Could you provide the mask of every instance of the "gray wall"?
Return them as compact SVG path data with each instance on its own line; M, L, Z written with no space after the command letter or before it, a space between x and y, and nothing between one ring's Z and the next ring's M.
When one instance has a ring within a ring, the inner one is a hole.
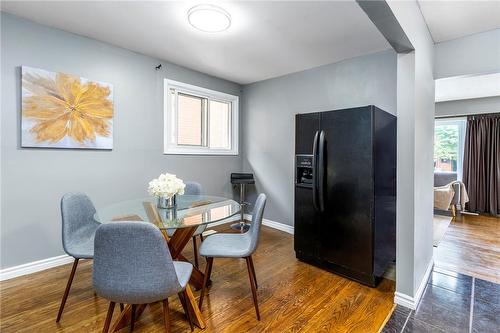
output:
M435 44L435 62L434 71L436 79L440 78L457 76L462 75L487 73L500 72L500 28L482 33L478 33L473 35ZM500 112L500 96L492 97L461 100L436 103L436 116L448 116L487 113Z
M397 228L396 292L418 302L416 298L420 286L426 286L424 280L426 269L432 264L433 246L433 148L434 126L434 80L433 76L434 60L434 45L426 24L416 2L388 1L389 5L399 23L415 48L413 53L398 55L397 103L398 113L398 163Z
M161 60L155 59L72 34L37 24L1 13L1 77L2 81L1 120L1 268L8 267L63 254L61 243L59 199L67 191L82 191L88 193L98 206L130 198L146 196L147 182L162 172L172 172L184 179L192 179L202 183L207 194L231 195L229 173L241 169L241 157L170 156L163 155L163 77L233 94L240 94L239 85L171 64L162 61L164 69L160 71L153 69ZM20 149L20 65L31 66L53 71L61 71L100 81L114 84L114 149L109 151L38 149Z
M435 56L434 75L435 79L461 75L496 72L500 72L500 29L494 30L435 44L434 48Z
M243 168L255 174L257 192L265 192L268 196L268 203L266 207L265 218L293 226L293 203L294 193L293 180L295 124L294 114L338 109L373 104L391 113L396 114L396 54L390 50L336 63L244 86L242 131L243 135Z

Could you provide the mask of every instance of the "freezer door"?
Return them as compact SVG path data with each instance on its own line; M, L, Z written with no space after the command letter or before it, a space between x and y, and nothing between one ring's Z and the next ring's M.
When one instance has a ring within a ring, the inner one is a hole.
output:
M296 186L295 188L294 233L294 250L295 248L297 258L306 260L307 261L318 259L320 238L318 226L319 218L318 214L319 214L313 204L312 188Z
M296 128L295 135L295 155L309 155L313 153L313 145L315 133L319 130L320 122L320 113L309 113L307 114L297 114L295 121Z
M371 107L348 109L321 113L321 130L324 134L325 174L323 197L325 210L318 224L319 232L321 239L319 249L321 259L349 270L369 275L373 271L372 229L373 186L372 163L372 116Z
M316 179L311 179L311 181L300 181L300 175L297 175L297 170L304 166L295 165L296 173L295 177L294 218L294 246L298 259L311 260L317 258L318 254L320 239L318 230L319 212L315 206L316 198L316 188L313 183ZM320 117L319 113L310 113L308 114L300 114L296 116L295 150L296 156L295 162L310 158L314 158L315 147L314 142L317 141ZM316 166L312 166L312 170Z

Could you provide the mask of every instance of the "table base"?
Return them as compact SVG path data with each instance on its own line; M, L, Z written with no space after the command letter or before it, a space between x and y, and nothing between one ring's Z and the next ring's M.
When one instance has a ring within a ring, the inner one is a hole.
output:
M161 230L164 237L169 247L173 260L177 260L190 262L180 253L191 239L198 226L176 229L176 232L170 238L165 230ZM206 327L203 317L194 296L189 284L186 287L186 298L187 308L195 325L202 329ZM128 304L121 313L110 331L115 332L125 327L130 322L132 306ZM204 273L194 266L189 283L195 287L197 291L202 288L204 277ZM153 203L148 202L143 202L147 214L150 221L157 221L162 222ZM137 305L135 316L138 319L144 310L147 304Z

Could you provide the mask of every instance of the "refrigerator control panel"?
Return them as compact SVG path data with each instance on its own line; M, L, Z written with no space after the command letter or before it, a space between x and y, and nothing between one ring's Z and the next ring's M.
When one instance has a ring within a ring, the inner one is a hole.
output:
M298 185L308 187L312 187L313 179L313 155L296 155L296 168L295 177L296 175L295 183Z

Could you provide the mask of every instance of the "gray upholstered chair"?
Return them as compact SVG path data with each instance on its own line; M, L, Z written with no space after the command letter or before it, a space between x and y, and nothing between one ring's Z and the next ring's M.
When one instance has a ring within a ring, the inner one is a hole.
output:
M149 222L116 222L101 225L96 231L94 244L95 250L93 272L93 284L98 295L110 301L103 332L107 332L111 321L115 303L122 303L132 305L131 320L131 330L133 330L136 305L162 301L166 332L170 332L170 324L168 304L168 297L178 294L192 329L192 322L183 299L187 298L186 287L191 275L193 267L190 263L185 262L173 261L165 240L159 229Z
M66 193L61 200L62 232L62 240L64 251L70 256L74 258L73 265L59 309L56 322L60 321L64 308L78 264L79 259L92 259L94 254L94 238L95 232L100 224L95 221L93 217L96 211L92 202L88 196L82 193Z
M464 210L464 207L460 207L461 189L460 183L457 182L456 183L458 176L456 172L438 172L434 171L434 187L438 187L447 185L453 182L456 182L452 185L454 192L455 192L450 205L452 209L453 216L456 216L456 209Z
M198 254L198 249L196 237L199 236L201 241L203 241L203 237L202 233L206 230L207 225L200 225L195 231L192 238L193 244L193 249L194 255L195 265L198 269L199 265ZM199 183L192 181L186 181L185 184L186 184L185 191L184 191L186 195L200 195L202 191L202 187ZM175 231L175 229L168 229L167 234L171 237Z
M188 195L199 195L201 194L202 190L201 184L198 183L193 181L186 181L185 184L186 185L185 188L184 193Z
M209 236L203 241L200 247L200 254L207 258L207 262L203 285L199 301L199 307L201 308L205 292L212 268L214 258L245 258L249 275L250 282L257 319L260 320L260 315L259 311L256 291L258 287L253 261L251 256L257 248L264 210L266 202L266 194L260 194L257 198L254 207L251 226L248 232L241 234L226 234L222 233Z

